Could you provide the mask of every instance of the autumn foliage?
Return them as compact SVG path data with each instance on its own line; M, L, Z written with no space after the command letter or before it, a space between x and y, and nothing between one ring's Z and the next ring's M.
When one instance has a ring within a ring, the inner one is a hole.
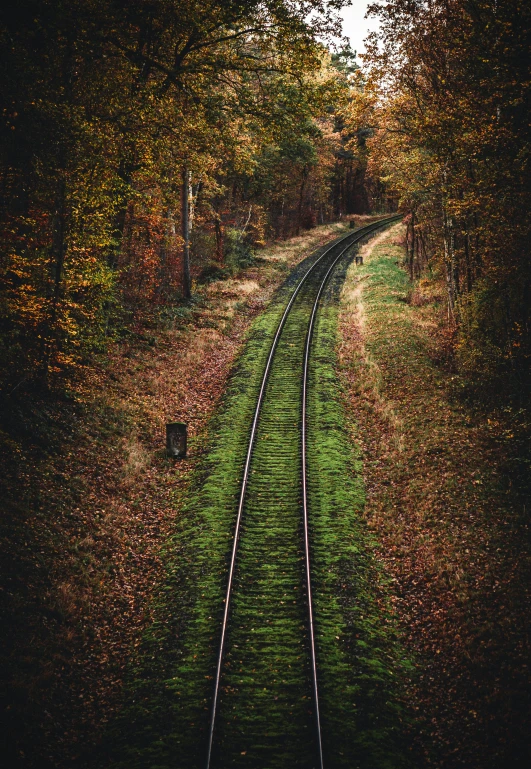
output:
M3 388L8 393L28 378L48 382L155 314L158 307L171 305L190 295L195 281L221 278L253 259L253 250L268 239L288 236L351 211L365 212L369 202L352 189L364 186L353 152L343 153L344 140L334 110L347 98L354 57L350 50L331 56L323 42L338 29L335 8L342 3L234 2L83 0L64 2L22 0L0 12L0 89L2 104L0 171L2 246L0 276Z
M529 309L531 280L529 255L531 235L529 214L531 199L529 164L531 9L523 0L394 0L372 6L383 22L379 34L373 36L367 58L371 73L349 112L351 123L365 125L370 131L371 166L398 192L408 227L408 267L412 278L439 274L446 284L448 322L456 331L456 348L461 367L484 396L486 382L496 394L502 389L514 396L522 393L528 380L531 346Z

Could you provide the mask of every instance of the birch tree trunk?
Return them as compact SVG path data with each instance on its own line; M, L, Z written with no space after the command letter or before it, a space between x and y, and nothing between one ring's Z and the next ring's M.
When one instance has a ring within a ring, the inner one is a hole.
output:
M456 321L456 305L458 290L458 286L456 285L457 269L455 254L453 224L451 218L447 217L446 211L443 204L443 226L444 258L446 274L448 301L448 320Z
M182 172L182 218L183 254L183 294L185 299L191 299L191 293L190 258L190 237L189 214L189 196L190 192L189 179L189 171L187 165L185 165Z

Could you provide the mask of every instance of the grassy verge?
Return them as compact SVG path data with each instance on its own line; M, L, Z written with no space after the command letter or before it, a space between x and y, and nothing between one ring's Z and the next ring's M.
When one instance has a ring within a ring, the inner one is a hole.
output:
M0 481L3 511L0 533L3 556L0 564L2 628L0 655L3 729L7 742L3 752L10 767L67 766L86 759L117 707L129 657L151 619L152 595L164 572L160 549L174 525L177 512L173 498L185 492L208 443L204 428L217 406L247 329L291 268L314 249L347 230L344 224L322 226L284 243L271 245L262 251L255 265L232 278L199 287L192 305L178 307L158 325L142 330L110 349L108 355L78 371L62 392L39 393L26 381L0 403L0 459L3 471ZM164 423L177 419L189 423L190 459L176 465L163 455Z
M342 298L340 359L355 436L361 445L367 496L365 516L381 544L380 558L393 582L393 599L407 647L418 661L419 675L409 694L420 723L419 766L476 769L498 769L503 766L522 767L529 762L529 743L525 725L530 713L527 649L531 567L528 519L524 499L511 483L507 470L511 453L510 439L501 419L484 417L458 398L459 377L451 365L444 322L444 304L435 284L424 282L412 289L401 266L404 257L399 227L367 249L364 267L349 271Z
M138 656L123 717L111 735L115 767L198 767L204 747L227 560L241 472L256 395L272 335L289 292L298 275L296 270L273 304L255 322L226 393L223 406L212 424L210 447L194 481L198 490L184 503L167 552L167 577L155 608L155 619ZM312 377L311 427L312 517L325 742L330 767L398 767L406 764L401 746L401 711L398 700L399 679L406 665L396 642L381 576L372 553L373 545L360 516L363 494L344 424L334 371L338 291L343 275L338 275L329 289L316 332L316 354ZM290 617L302 604L293 591L302 584L298 548L300 515L297 489L298 395L285 381L292 347L302 348L303 339L286 329L286 365L271 382L272 405L265 407L256 453L265 452L259 466L270 466L265 485L258 483L242 537L239 569L244 597L235 601L231 651L220 720L226 743L221 765L264 766L308 766L311 758L309 738L304 739L304 728L311 732L305 684L302 617ZM244 743L254 731L262 745ZM295 481L282 490L288 472L294 472ZM294 539L289 553L281 553L288 538ZM245 600L245 586L249 586L251 602ZM294 453L290 463L286 458L291 446Z
M357 442L353 440L345 408L345 396L337 372L339 298L348 265L343 263L335 272L327 288L317 320L313 345L310 378L308 463L310 519L315 575L319 668L323 702L323 721L328 730L328 758L331 766L358 767L397 767L410 766L406 736L409 716L403 700L404 682L412 670L411 663L399 642L389 596L387 579L375 557L376 540L368 529L363 516L365 497L361 458Z
M156 602L155 621L145 637L145 646L137 660L138 669L135 673L123 718L110 740L120 748L114 754L117 766L137 767L158 766L199 766L203 757L216 649L221 618L228 553L250 426L263 371L273 335L287 300L297 280L299 271L295 270L268 308L253 322L245 346L225 392L222 406L210 425L209 448L191 483L192 492L188 500L175 500L180 512L167 548L167 578Z

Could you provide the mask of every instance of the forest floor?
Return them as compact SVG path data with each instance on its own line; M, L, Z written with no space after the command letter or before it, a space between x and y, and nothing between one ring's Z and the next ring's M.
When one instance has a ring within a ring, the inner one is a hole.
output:
M406 647L416 662L418 672L408 696L420 726L415 738L422 766L469 769L514 769L531 765L529 723L531 699L529 659L531 567L529 525L529 502L517 471L522 451L508 410L486 413L463 399L461 380L453 365L451 336L447 323L443 285L423 280L413 289L404 269L403 226L398 225L364 246L365 266L350 268L342 295L340 369L354 438L361 446L367 497L365 515L381 545L380 558L392 580L395 607Z
M86 367L63 390L45 394L21 386L1 406L0 459L4 471L0 486L4 510L0 526L3 633L0 657L4 746L0 747L9 767L63 767L84 765L117 708L127 662L150 618L150 599L162 573L160 551L175 523L175 494L184 494L205 447L208 422L217 406L248 329L292 267L318 247L347 231L347 223L325 225L260 251L255 265L228 279L197 287L192 304L178 308L172 326L149 328L113 348L95 364ZM189 454L187 460L175 463L165 456L165 422L178 420L189 424ZM372 217L354 217L360 226Z

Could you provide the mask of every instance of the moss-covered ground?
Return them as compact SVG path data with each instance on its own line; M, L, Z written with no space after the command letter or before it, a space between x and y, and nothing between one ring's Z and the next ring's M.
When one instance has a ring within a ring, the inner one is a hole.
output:
M300 520L300 394L304 335L316 288L309 285L300 293L282 335L268 385L255 447L243 523L215 743L214 765L275 769L316 766L316 756L308 662ZM249 429L265 362L278 321L294 285L318 253L294 270L266 311L254 323L219 412L210 428L210 444L191 497L174 501L182 510L166 552L167 576L158 598L154 623L145 636L132 671L122 718L110 731L107 750L112 743L113 767L152 769L198 767L203 764L229 552ZM394 635L382 578L373 558L373 544L361 520L364 497L358 458L349 442L337 379L334 373L339 292L345 267L338 269L327 289L316 327L310 379L309 428L310 517L317 632L317 647L326 766L333 767L397 767L406 765L401 746L400 678L406 666Z

